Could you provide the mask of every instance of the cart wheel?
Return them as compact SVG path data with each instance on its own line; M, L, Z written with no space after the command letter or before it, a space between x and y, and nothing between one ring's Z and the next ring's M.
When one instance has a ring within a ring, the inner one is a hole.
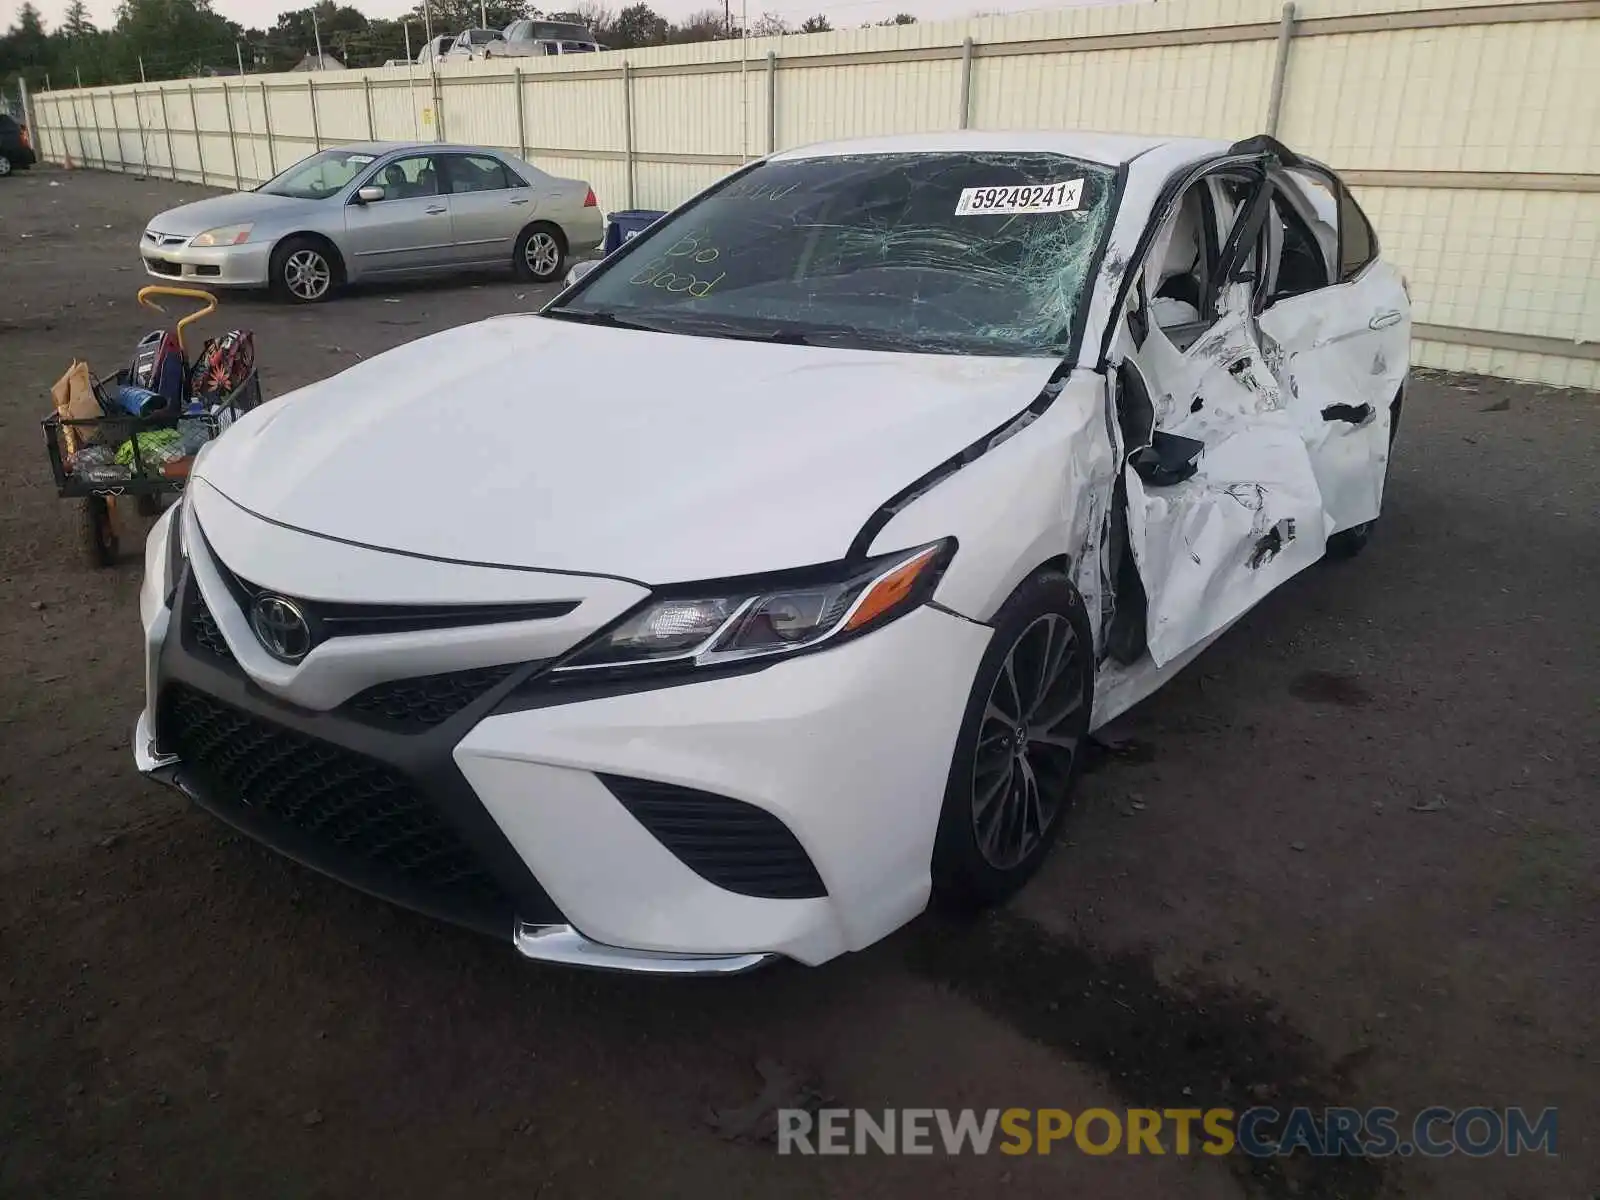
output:
M89 565L98 568L110 566L118 561L120 546L115 527L111 505L105 497L91 496L85 499L82 518L82 534L84 551Z

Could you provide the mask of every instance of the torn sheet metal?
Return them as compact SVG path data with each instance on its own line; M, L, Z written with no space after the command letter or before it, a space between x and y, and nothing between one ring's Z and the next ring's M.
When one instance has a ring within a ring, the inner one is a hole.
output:
M1389 265L1378 261L1350 283L1278 301L1259 317L1259 333L1264 355L1280 381L1287 410L1306 445L1333 533L1374 519L1379 515L1388 463L1391 405L1408 372L1411 321L1399 278Z
M1131 541L1147 595L1147 635L1150 656L1159 667L1241 615L1281 583L1322 557L1326 532L1320 491L1298 432L1284 418L1207 445L1193 478L1166 488L1147 488L1134 467L1125 467Z

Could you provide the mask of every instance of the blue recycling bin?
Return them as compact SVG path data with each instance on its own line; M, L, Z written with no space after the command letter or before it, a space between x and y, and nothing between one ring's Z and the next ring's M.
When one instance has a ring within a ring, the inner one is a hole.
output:
M610 254L625 242L636 236L666 214L662 211L650 210L624 210L611 213L606 227L603 245L604 254Z

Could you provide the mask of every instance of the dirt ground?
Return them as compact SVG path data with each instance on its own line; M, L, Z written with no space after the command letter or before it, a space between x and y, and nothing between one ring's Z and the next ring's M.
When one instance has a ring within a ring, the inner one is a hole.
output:
M8 1196L953 1196L1240 1197L1590 1197L1600 1185L1600 824L1596 817L1600 679L1600 397L1488 381L1429 376L1412 389L1380 531L1362 558L1305 571L1126 722L1121 742L1085 779L1079 807L1046 869L1006 911L969 925L927 916L879 946L816 970L785 966L735 980L670 982L537 968L503 945L390 908L271 855L134 773L128 741L141 698L136 553L110 571L81 565L74 505L55 499L38 428L51 384L75 354L109 371L156 320L136 308L136 240L146 219L201 189L122 177L37 171L0 182L0 998L0 1194ZM762 1099L761 1063L782 1065L809 1090L850 1106L1246 1107L1255 1103L1559 1107L1559 1157L1250 1163L1194 1157L782 1157L708 1119ZM267 393L277 395L426 332L541 302L541 292L495 278L351 296L314 312L229 297L226 322L256 329Z

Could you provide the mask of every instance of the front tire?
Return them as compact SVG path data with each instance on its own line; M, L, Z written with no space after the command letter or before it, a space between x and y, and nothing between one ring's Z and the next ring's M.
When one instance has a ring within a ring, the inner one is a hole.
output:
M565 239L558 227L545 223L535 223L524 229L517 242L514 257L514 267L521 278L538 283L546 283L560 278L565 263L566 253Z
M274 294L283 300L297 304L311 304L323 302L331 295L338 277L336 262L325 244L308 237L291 237L282 242L273 252L270 267L270 282Z
M12 173L13 166L10 160L4 154L0 154L0 178L6 177Z
M1093 641L1087 613L1075 586L1062 574L1043 571L1020 586L995 615L995 633L980 663L956 742L933 855L932 878L935 900L949 907L972 909L996 903L1016 891L1039 867L1068 808L1081 766L1093 700Z

